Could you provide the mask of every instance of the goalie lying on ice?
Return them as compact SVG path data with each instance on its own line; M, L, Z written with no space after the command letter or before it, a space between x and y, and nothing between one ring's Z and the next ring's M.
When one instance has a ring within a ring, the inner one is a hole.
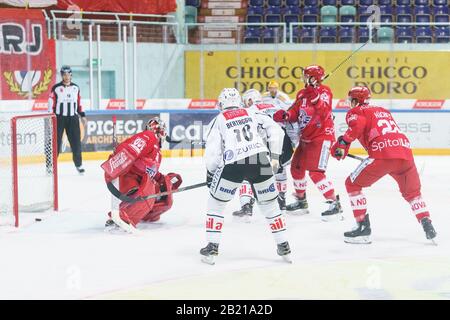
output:
M161 155L160 150L162 142L166 137L166 128L164 122L157 117L149 120L144 131L129 138L118 145L114 152L110 155L108 160L101 165L105 173L105 179L107 183L119 180L119 188L120 193L132 198L143 197L166 191L176 190L181 185L182 181L181 176L175 173L171 173L164 175L159 172L161 160ZM135 228L138 223L142 221L154 222L159 220L161 215L170 209L173 203L172 194L170 194L162 197L133 202L128 202L122 201L119 206L119 221L114 220L110 212L108 213L109 217L105 225L107 229L114 229L120 226L130 227Z

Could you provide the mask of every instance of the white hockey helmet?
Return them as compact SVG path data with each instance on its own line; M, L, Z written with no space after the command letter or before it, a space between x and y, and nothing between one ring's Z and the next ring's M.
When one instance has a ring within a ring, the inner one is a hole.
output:
M230 108L240 108L242 105L242 100L240 94L238 90L234 88L224 88L221 92L218 98L218 102L217 107L218 105L219 110L222 110Z
M248 89L243 95L243 101L246 107L250 107L252 105L257 104L262 102L262 96L260 92L258 90L254 89ZM250 102L251 99L251 104Z

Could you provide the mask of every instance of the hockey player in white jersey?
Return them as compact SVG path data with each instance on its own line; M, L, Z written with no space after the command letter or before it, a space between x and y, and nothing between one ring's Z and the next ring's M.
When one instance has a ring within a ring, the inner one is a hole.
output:
M286 212L286 203L287 177L286 166L288 165L293 154L293 144L290 138L290 135L285 133L282 141L279 142L282 144L282 152L280 158L280 165L278 170L275 174L276 185L279 193L278 198L279 207L283 214ZM255 89L248 89L243 95L243 100L245 107L256 111L265 113L272 118L273 114L283 108L271 104L263 103L261 93ZM237 211L233 212L233 216L241 218L246 222L250 222L250 218L253 213L253 206L255 202L253 192L248 182L244 181L239 190L241 209ZM260 132L261 135L264 141L266 141L265 132ZM294 131L292 135L296 138L298 137L298 131ZM285 129L284 124L279 124L284 131Z
M213 264L218 252L224 221L224 213L226 205L233 197L238 187L242 184L243 180L249 181L262 214L264 215L277 244L277 254L290 263L290 248L286 236L286 227L285 218L279 209L277 201L278 193L276 189L273 168L278 169L279 159L282 149L280 142L283 131L271 118L264 114L250 109L241 108L242 102L239 92L234 88L224 88L218 99L218 107L221 111L218 116L210 122L206 137L205 159L207 170L207 180L209 191L206 220L206 234L207 246L200 250L203 262ZM258 127L265 131L268 147L258 133Z
M269 90L267 91L262 94L263 98L262 102L264 103L271 104L279 108L287 110L286 109L291 106L291 101L288 95L280 90L279 89L279 85L277 81L273 80L269 82L267 89Z

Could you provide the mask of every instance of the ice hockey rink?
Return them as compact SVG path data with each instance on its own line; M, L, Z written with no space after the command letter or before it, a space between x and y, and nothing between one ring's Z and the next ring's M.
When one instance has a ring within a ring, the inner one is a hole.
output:
M437 234L437 246L430 244L390 176L386 177L366 191L372 226L372 245L351 245L343 242L343 232L352 228L354 223L344 186L344 179L357 165L359 161L348 158L340 162L330 158L328 175L334 183L344 208L345 221L321 222L320 214L327 206L312 183L307 187L311 214L304 216L287 216L288 236L292 250L293 265L286 264L276 253L276 246L262 216L256 211L251 223L235 222L230 213L239 207L237 197L229 204L217 260L214 266L202 264L198 250L206 244L204 227L207 189L203 188L184 192L174 195L174 206L156 223L141 224L137 227L142 231L139 235L105 233L103 228L112 201L104 183L99 161L85 161L86 175L79 176L71 162L59 163L60 212L42 215L42 222L29 221L22 215L24 224L19 228L0 227L0 299L271 299L450 299L450 216L448 210L450 191L448 183L450 156L416 156L416 163L422 179L423 196L429 207ZM206 178L202 157L163 159L161 171L182 173L184 186L201 182Z

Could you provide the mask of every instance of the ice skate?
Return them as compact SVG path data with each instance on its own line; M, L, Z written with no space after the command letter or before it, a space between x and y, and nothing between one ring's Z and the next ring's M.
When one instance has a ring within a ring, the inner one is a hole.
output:
M329 204L329 208L326 211L322 212L321 217L322 221L328 222L329 221L339 220L340 221L344 220L342 213L343 212L341 204L340 205L339 195L336 195L336 199L335 201L331 200L328 200L327 203Z
M253 211L253 206L255 202L255 200L253 197L248 204L243 205L241 209L232 213L233 217L236 220L242 221L247 223L251 222L251 219Z
M432 224L430 219L427 216L420 221L426 235L426 238L430 240L435 245L437 245L436 241L435 243L435 238L437 234Z
M363 221L357 223L357 227L350 231L344 233L344 242L348 243L361 244L368 244L372 243L370 238L371 232L369 216L367 213Z
M280 209L281 213L285 214L286 212L286 199L285 192L280 192L277 199Z
M286 206L286 212L293 215L300 215L309 214L308 205L305 194L303 197L299 197L298 195L294 195L296 201Z
M104 232L110 233L114 234L125 233L125 230L124 230L117 225L112 219L108 219L105 224Z
M117 210L112 210L111 215L111 220L122 229L127 232L133 234L139 234L138 228L137 230L136 227L130 223L123 220L120 216L120 212Z
M85 169L81 166L77 166L76 169L80 175L84 175L85 171Z
M291 256L290 257L291 252L290 247L288 242L287 241L279 244L277 244L277 254L283 258L283 260L289 263L292 263Z
M206 247L205 247L200 250L200 254L202 255L201 261L207 264L214 265L215 263L215 258L217 257L218 253L218 248L219 244L213 243L209 242L211 243L208 243Z

